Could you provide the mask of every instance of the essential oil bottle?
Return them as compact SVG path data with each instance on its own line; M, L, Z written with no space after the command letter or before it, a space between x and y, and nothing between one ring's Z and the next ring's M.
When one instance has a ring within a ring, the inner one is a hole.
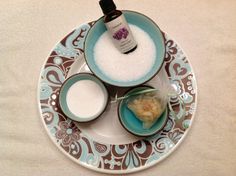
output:
M120 52L127 54L133 51L137 48L137 44L134 38L126 20L121 10L116 10L116 6L113 1L114 0L100 0L99 3L104 14L104 22L107 29L113 41L113 42Z

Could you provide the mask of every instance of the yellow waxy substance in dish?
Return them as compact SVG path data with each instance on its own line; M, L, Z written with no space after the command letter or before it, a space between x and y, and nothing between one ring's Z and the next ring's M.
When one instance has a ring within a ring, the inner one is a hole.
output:
M155 93L148 93L144 94L136 96L135 97L130 99L127 104L128 107L143 124L143 128L146 129L147 129L151 128L154 123L155 123L162 113L164 109L161 103L159 98L155 96Z

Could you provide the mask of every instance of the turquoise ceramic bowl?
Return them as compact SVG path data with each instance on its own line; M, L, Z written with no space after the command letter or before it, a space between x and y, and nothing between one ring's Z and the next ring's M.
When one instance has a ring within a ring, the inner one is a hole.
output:
M80 74L76 74L68 78L63 84L60 90L59 99L59 104L61 109L66 116L73 120L80 122L87 122L95 119L101 115L105 110L105 109L107 106L109 97L108 92L106 88L102 82L97 78L91 74L87 73L78 73ZM71 86L81 80L90 80L96 82L101 88L105 96L105 100L101 110L96 114L90 117L81 117L77 116L70 111L66 100L67 93Z
M166 123L168 118L167 113L167 107L165 110L162 114L161 116L150 129L143 129L142 122L138 119L136 117L132 111L128 109L126 101L128 100L126 99L125 99L121 101L118 108L118 114L120 122L125 129L129 132L137 136L142 136L142 137L146 136L150 136L155 134L159 132L164 127ZM126 95L128 95L138 91L144 90L151 87L147 86L141 86L139 87L133 88L133 89L129 91Z
M129 23L137 26L149 34L149 35L153 40L155 44L156 48L156 52L157 54L153 66L149 72L145 75L139 79L132 81L121 82L121 81L114 80L105 75L98 67L96 64L94 57L94 47L97 41L102 34L107 30L104 24L103 19L103 18L98 19L92 27L88 33L88 34L85 40L84 53L85 51L85 57L87 64L92 72L103 81L111 85L117 86L120 87L129 87L136 86L148 81L158 73L162 65L164 60L165 50L165 46L163 36L160 29L151 19L144 15L133 11L122 11L125 16L125 17L128 22Z

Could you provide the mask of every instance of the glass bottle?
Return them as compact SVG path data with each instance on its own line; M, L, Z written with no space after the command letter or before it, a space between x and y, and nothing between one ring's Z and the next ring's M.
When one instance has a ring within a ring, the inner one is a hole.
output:
M104 22L107 29L111 37L113 42L115 45L122 53L127 54L133 51L137 48L137 44L130 29L126 20L122 12L122 11L116 9L116 5L114 4L113 0L100 0L99 3L101 7L104 14Z

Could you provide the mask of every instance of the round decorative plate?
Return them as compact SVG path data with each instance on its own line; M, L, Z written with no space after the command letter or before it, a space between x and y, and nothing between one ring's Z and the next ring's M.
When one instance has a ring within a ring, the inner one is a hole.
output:
M168 111L168 120L162 131L148 138L138 138L129 134L121 126L118 119L116 107L109 106L103 116L93 122L93 124L80 124L67 118L62 112L59 107L58 97L60 88L67 77L73 72L79 72L82 70L88 70L83 57L84 40L89 30L95 22L86 24L82 25L70 33L63 39L59 42L51 52L44 65L41 72L38 88L38 101L41 119L49 136L56 145L64 154L77 163L90 169L106 173L128 173L138 171L149 167L159 162L171 154L182 141L186 135L192 123L196 109L197 93L196 80L192 69L188 59L176 42L163 33L165 41L166 51L163 67L168 77L171 84L182 98L186 105L185 117L179 119L175 119L173 114ZM174 109L184 112L178 102L171 102ZM74 68L76 64L79 65L79 71ZM107 120L113 120L111 123Z

